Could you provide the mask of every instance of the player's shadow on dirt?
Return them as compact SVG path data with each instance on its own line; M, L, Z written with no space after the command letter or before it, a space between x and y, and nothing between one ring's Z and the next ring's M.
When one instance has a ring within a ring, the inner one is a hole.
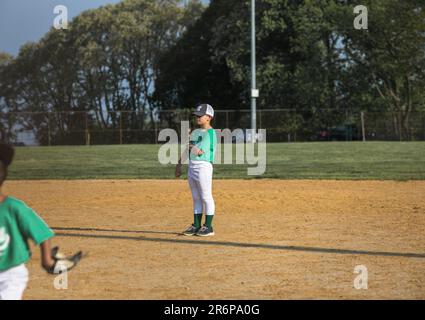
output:
M420 258L425 259L425 254L415 253L386 252L380 251L354 250L346 249L324 248L316 247L294 246L275 245L267 244L244 243L221 241L205 241L205 239L200 240L155 238L139 236L140 237L133 236L107 235L72 233L56 233L56 236L63 237L73 237L90 238L109 239L124 240L143 241L186 244L212 246L221 246L241 248L248 248L265 249L287 251L293 251L319 253L339 254L350 255L361 255L380 256L393 257L416 258ZM132 233L140 233L163 234L180 235L179 233L169 232L147 231L112 230L89 228L53 228L54 230L89 231L101 231Z
M64 231L86 231L107 232L129 233L138 234L136 233L145 234L161 234L174 235L178 235L180 234L175 232L155 231L150 231L130 230L122 230L110 229L90 228L69 227L52 227L53 230Z

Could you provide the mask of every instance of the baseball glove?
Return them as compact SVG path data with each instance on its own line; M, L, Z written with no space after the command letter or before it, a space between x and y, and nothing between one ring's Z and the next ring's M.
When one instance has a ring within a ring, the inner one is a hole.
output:
M59 274L65 271L69 271L75 267L83 257L82 251L80 251L75 254L71 256L66 256L63 254L59 252L59 247L54 247L51 251L51 255L55 262L53 266L47 270L46 271L50 274Z

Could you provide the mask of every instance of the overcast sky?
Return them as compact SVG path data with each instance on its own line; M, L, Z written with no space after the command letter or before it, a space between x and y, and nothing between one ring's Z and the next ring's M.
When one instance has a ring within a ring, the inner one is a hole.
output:
M65 5L68 9L68 14L70 19L85 10L99 7L106 4L121 2L119 0L0 0L0 50L16 56L19 51L20 46L29 41L37 41L52 27L55 16L53 12L56 5ZM208 3L208 0L203 1Z

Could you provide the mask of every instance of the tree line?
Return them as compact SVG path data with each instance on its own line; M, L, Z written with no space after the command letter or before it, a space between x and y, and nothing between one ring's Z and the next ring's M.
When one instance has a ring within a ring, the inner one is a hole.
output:
M176 114L162 111L190 108L201 102L208 102L218 109L236 110L235 125L242 120L237 110L248 109L250 101L250 0L212 0L207 7L198 0L187 1L173 0L125 0L119 3L84 12L72 20L67 30L52 29L38 42L24 44L16 58L0 52L0 137L12 141L17 127L31 129L41 143L46 143L48 135L60 143L72 142L72 131L87 128L87 121L95 129L106 132L122 126L143 132L159 121L172 125ZM356 16L352 9L359 3L349 0L257 0L257 81L260 92L258 109L291 109L297 112L270 120L286 130L318 128L347 112L373 111L390 113L394 133L403 139L411 139L409 124L413 112L425 110L425 4L418 0L365 0L361 3L368 8L368 30L356 30L352 24ZM70 112L87 112L88 116L68 116Z

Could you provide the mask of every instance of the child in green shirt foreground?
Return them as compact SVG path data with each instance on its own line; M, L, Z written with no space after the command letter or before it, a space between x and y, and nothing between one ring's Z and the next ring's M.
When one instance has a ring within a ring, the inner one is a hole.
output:
M54 233L42 219L29 207L24 202L13 197L4 195L1 191L2 186L7 177L8 172L8 168L12 162L14 154L14 148L8 145L0 142L0 300L20 300L27 285L28 279L28 271L25 265L29 260L31 256L28 241L31 239L41 249L41 263L43 268L50 274L59 273L63 271L69 270L75 266L82 257L81 251L69 258L58 253L58 248L51 249L51 240L54 235Z

